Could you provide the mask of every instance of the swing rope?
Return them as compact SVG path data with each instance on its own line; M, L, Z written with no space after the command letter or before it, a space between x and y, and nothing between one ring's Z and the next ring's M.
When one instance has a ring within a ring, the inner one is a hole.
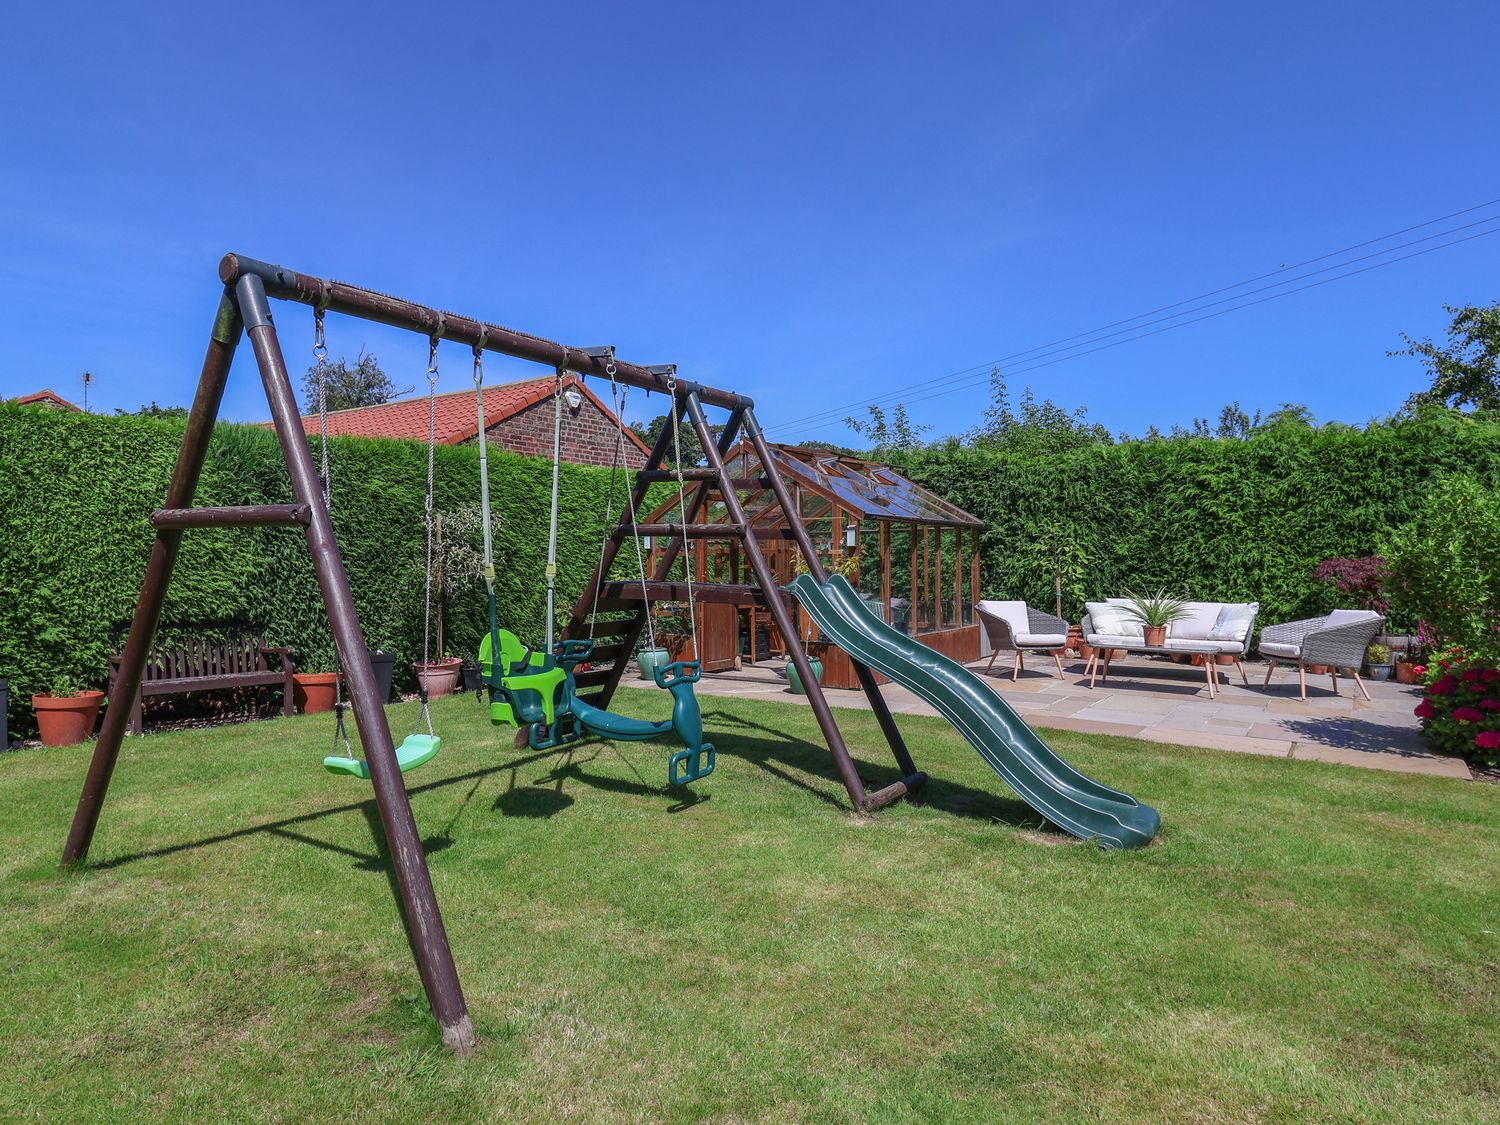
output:
M324 318L325 308L317 307L314 311L314 353L316 364L320 445L320 481L323 500L331 518L331 488L326 387L328 371ZM336 754L341 744L346 757L352 757L352 747L347 734L344 714L345 706L342 693L342 676L338 648L335 642L333 658L336 724L333 736L333 750Z
M603 573L606 549L613 529L613 502L619 470L623 461L624 426L623 417L625 398L616 380L616 369L612 359L606 363L606 372L611 382L611 401L617 421L617 438L612 458L610 480L606 497L606 506L601 528L600 553L590 615L589 641L594 641L601 589L605 577Z
M473 375L475 388L480 474L481 512L483 551L483 572L487 590L487 603L492 654L498 663L500 649L495 582L496 578L491 521L486 427L484 415L482 353L487 340L487 329L482 327L480 339L473 347Z
M671 411L674 449L674 464L679 494L680 529L683 537L682 553L684 560L690 621L690 636L696 645L698 636L696 624L695 601L693 587L694 558L687 535L687 524L688 518L686 510L685 481L682 463L680 437L680 414L676 394L675 371L667 375L667 387L672 407Z
M428 407L427 469L424 514L426 529L426 550L424 580L424 605L423 670L427 674L430 655L430 639L432 572L434 532L435 421L436 389L438 378L437 350L439 337L433 334L429 342L429 360L427 376L429 386ZM427 682L424 674L419 680L420 716L413 733L418 733L425 723L428 735L436 737L430 714Z
M549 521L548 557L545 574L546 590L545 652L553 652L555 623L555 591L557 571L557 547L559 504L560 443L564 383L566 372L565 366L560 365L556 370L553 394L554 414L551 491Z

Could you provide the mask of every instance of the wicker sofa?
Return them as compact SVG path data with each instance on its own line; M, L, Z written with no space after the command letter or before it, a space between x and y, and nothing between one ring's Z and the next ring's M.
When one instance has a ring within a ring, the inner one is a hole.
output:
M1052 655L1060 678L1063 673L1061 654L1066 647L1069 625L1063 619L1028 606L1024 601L982 600L978 606L979 616L992 651L986 674L990 672L1000 652L1014 651L1012 680L1018 680L1025 651Z
M1168 626L1164 648L1201 653L1204 645L1214 645L1217 655L1230 655L1247 686L1248 680L1242 659L1248 651L1259 607L1258 602L1247 603L1188 601L1182 604L1187 616ZM1132 621L1118 611L1130 605L1130 598L1110 598L1100 602L1090 602L1081 626L1086 642L1097 649L1140 649L1143 645L1143 629L1138 621ZM1110 631L1097 628L1094 619L1097 611ZM1113 622L1104 621L1105 615L1114 618Z
M1371 696L1358 673L1368 647L1384 630L1385 618L1376 611L1340 609L1322 617L1304 619L1264 628L1256 648L1269 662L1264 684L1268 686L1277 663L1294 664L1298 667L1301 699L1307 700L1306 675L1309 666L1325 666L1331 675L1334 694L1338 694L1338 668L1350 668L1355 683L1368 702Z

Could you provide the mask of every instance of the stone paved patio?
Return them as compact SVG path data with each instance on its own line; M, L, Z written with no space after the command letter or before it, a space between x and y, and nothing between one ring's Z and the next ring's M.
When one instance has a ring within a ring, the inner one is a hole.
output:
M1332 694L1328 676L1309 678L1309 701L1300 701L1295 671L1278 670L1269 687L1260 687L1265 665L1247 664L1250 684L1245 686L1234 668L1225 668L1217 698L1210 700L1200 668L1133 656L1112 663L1108 682L1090 690L1083 676L1083 661L1064 661L1065 675L1060 680L1050 663L1044 672L1040 658L1013 685L1000 660L986 681L1029 722L1037 726L1129 736L1152 741L1470 780L1470 771L1463 761L1428 753L1412 711L1419 697L1416 688L1367 681L1374 700L1359 699L1353 682L1340 678L1338 697ZM768 662L739 670L703 676L698 691L705 695L760 696L805 704L805 698L789 692L782 662ZM937 715L936 709L897 684L883 689L894 713ZM867 709L869 705L860 691L828 690L832 706ZM643 681L627 677L624 685L645 686ZM970 666L983 676L984 660Z

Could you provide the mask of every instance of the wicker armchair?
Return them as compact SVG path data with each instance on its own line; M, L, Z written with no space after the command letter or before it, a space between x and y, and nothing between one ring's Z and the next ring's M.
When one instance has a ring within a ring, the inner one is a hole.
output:
M986 674L990 672L1001 651L1014 651L1012 682L1018 680L1025 651L1047 653L1053 657L1060 679L1063 674L1061 653L1067 645L1068 622L1051 614L1032 608L1020 601L982 601L977 609L992 651Z
M1373 610L1337 610L1325 617L1311 618L1268 627L1263 630L1257 647L1268 663L1265 685L1269 683L1278 662L1297 665L1302 699L1307 700L1306 673L1309 665L1326 666L1330 669L1334 694L1338 694L1338 668L1350 668L1355 682L1367 701L1372 697L1358 674L1368 646L1384 630L1385 618Z

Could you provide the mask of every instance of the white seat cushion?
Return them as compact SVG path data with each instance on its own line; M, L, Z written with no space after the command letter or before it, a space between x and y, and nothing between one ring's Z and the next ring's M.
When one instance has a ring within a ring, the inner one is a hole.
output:
M1248 641L1248 632L1259 609L1258 601L1250 603L1227 603L1222 606L1215 622L1206 635L1210 640L1243 642Z
M1269 642L1262 640L1257 647L1261 654L1268 656L1282 657L1295 660L1300 658L1301 650L1299 645L1291 643L1275 642Z
M1168 637L1164 646L1169 649L1180 649L1184 651L1202 651L1204 646L1212 646L1213 650L1219 653L1230 654L1243 654L1245 645L1237 641L1213 640L1196 640Z
M982 600L979 604L982 610L1006 621L1012 632L1018 637L1029 630L1029 620L1026 603L1019 600Z
M1141 634L1130 635L1089 633L1086 639L1091 646L1101 648L1121 648L1142 646L1144 642Z
M1065 634L1043 634L1015 633L1015 640L1018 645L1030 647L1062 647L1066 644L1067 638Z
M1086 602L1086 608L1095 630L1100 634L1121 637L1131 637L1139 641L1143 635L1143 627L1139 621L1126 613L1124 606L1111 602Z
M1380 616L1377 612L1370 610L1348 609L1335 609L1324 620L1321 628L1331 628L1370 620Z
M1168 627L1168 637L1187 640L1204 640L1209 638L1210 632L1219 618L1223 603L1213 602L1183 602L1183 608L1187 615L1181 620L1171 623Z

